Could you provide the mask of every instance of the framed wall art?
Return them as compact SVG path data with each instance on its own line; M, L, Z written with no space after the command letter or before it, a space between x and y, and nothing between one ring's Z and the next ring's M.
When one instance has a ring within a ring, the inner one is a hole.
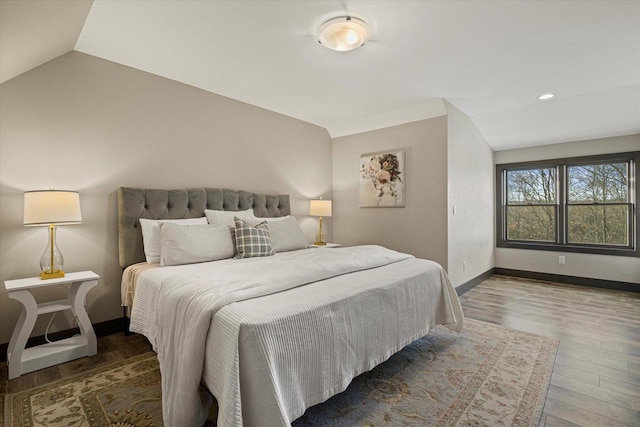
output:
M405 207L405 187L406 183L404 151L398 151L388 150L383 152L362 154L359 161L359 207Z

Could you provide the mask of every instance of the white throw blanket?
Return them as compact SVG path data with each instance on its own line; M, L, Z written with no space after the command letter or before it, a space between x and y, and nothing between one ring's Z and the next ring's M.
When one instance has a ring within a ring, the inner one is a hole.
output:
M163 282L159 295L157 347L162 376L163 417L166 426L199 426L206 420L207 410L211 402L209 398L199 396L198 391L203 369L207 334L214 314L227 304L267 295L344 274L378 267L413 257L378 246L361 246L336 250L311 250L308 257L297 257L294 263L286 257L265 259L248 259L226 264L216 271L216 276L191 277L173 276Z

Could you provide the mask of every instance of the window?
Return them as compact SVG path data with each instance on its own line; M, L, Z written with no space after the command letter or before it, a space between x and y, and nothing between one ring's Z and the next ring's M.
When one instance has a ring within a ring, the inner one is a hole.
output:
M496 165L497 203L497 246L504 247L631 256L640 256L638 245L638 213L636 207L638 192L635 182L635 169L640 157L640 152L626 153L554 160Z

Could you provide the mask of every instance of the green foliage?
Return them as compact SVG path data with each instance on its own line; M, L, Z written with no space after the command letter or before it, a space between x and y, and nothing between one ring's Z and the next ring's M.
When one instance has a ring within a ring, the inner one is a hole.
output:
M555 208L551 206L511 206L507 208L507 240L514 240L553 242L556 240L555 235Z
M572 165L567 167L567 184L566 192L568 201L567 218L568 243L615 245L625 246L629 244L629 174L628 163L605 163L581 165ZM556 241L556 214L558 189L556 168L531 168L507 171L507 240L551 242Z

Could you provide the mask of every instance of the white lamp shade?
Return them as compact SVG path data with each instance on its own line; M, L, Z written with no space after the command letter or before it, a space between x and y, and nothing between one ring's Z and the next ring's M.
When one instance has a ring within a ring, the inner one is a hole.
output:
M368 25L363 21L357 18L348 16L344 16L329 20L322 25L319 31L318 38L319 43L333 50L340 51L349 51L361 46L369 39L370 33Z
M332 204L331 200L310 200L309 213L311 216L330 217L332 216Z
M35 226L47 226L51 224L78 224L82 222L81 212L78 192L57 190L44 190L40 191L30 191L24 193L24 225Z

